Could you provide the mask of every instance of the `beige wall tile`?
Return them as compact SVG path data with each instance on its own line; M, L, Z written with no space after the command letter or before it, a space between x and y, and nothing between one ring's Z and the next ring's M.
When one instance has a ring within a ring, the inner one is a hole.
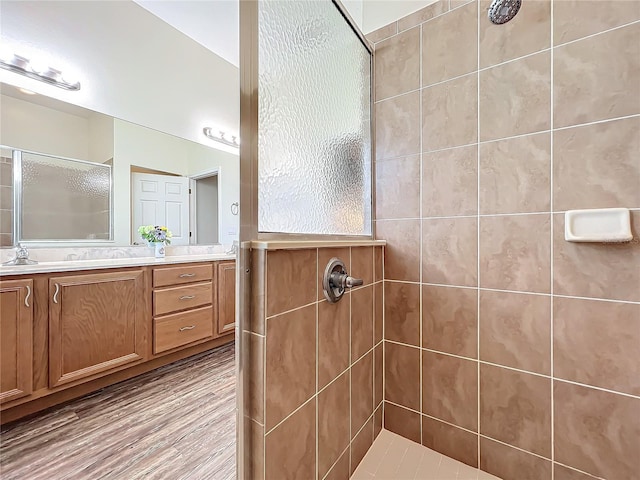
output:
M376 160L392 158L420 153L420 92L414 92L375 103Z
M374 285L374 344L378 344L383 338L384 334L384 309L383 304L384 286L384 282L379 282Z
M551 379L485 364L480 365L480 433L500 441L549 458L551 457Z
M629 353L637 352L640 346L640 305L611 302L563 298L556 297L554 301L554 373L556 377L640 396L640 365L636 355Z
M549 132L487 143L480 145L480 185L479 208L481 214L497 214L543 212L550 211L551 136Z
M480 110L480 140L485 141L547 130L550 128L550 97L551 93L550 52L543 52L485 70L480 72L479 106Z
M385 362L385 400L419 411L420 407L420 349L401 345L389 342L385 342L384 348Z
M448 0L437 0L437 1L417 11L398 20L398 27L399 31L402 31L420 24L448 11L449 9L449 5Z
M627 243L613 244L587 243L572 243L564 240L564 214L554 214L554 293L562 295L635 301L640 301L640 244L637 240L640 236L640 212L635 210L632 214L632 232L636 240Z
M373 369L374 357L373 352L370 352L351 367L351 434L353 438L373 412L374 408L373 387Z
M619 207L634 208L640 207L640 160L638 156L640 149L640 117L626 119L561 130L554 132L554 210L561 211L574 209Z
M449 0L450 5L450 9L452 10L462 6L468 3L472 2L476 3L476 0Z
M421 416L419 413L385 402L384 409L384 427L385 429L409 439L420 444L421 438Z
M266 315L265 305L266 293L266 250L255 249L251 251L252 259L251 290L251 306L250 331L264 335L264 327Z
M376 237L387 241L384 256L384 263L385 279L411 281L416 282L420 280L420 220L412 220L382 221L376 222Z
M427 447L454 459L476 468L478 467L478 444L479 438L478 434L472 433L437 420L424 416L422 418L422 444Z
M350 396L349 372L345 372L324 390L318 394L318 477L323 478L340 455L350 442L349 404Z
M350 341L350 294L346 294L340 301L334 304L325 301L318 303L318 387L322 388L344 371L349 365L350 359L349 355Z
M554 417L555 445L555 460L596 476L612 479L635 478L640 470L640 457L638 453L638 438L640 438L640 399L597 390L586 387L555 381L554 386L554 395L555 411Z
M422 357L423 379L422 393L423 413L470 430L477 431L478 427L478 381L477 362L456 357L427 351L423 351Z
M584 0L564 0L554 2L554 41L556 45L601 32L640 19L640 3L636 0L593 0L585 2Z
M351 465L350 469L352 474L360 463L371 446L373 442L373 419L370 419L363 429L356 435L351 444Z
M480 359L488 362L543 374L550 375L551 369L551 298L547 296L489 291L480 291Z
M477 183L478 147L474 146L464 147L423 154L422 181L422 217L440 216L473 215L478 213Z
M264 426L261 425L245 417L244 422L245 439L250 439L250 454L245 454L245 458L250 457L245 462L246 467L249 471L250 478L253 480L264 480L264 459L264 446L265 438Z
M350 477L350 452L348 448L340 457L339 459L323 480L348 480Z
M315 328L316 320L316 305L311 305L267 320L268 335L266 339L266 346L265 425L268 430L276 425L315 393L316 355L315 356L316 342Z
M249 348L245 348L243 353L245 365L249 366L248 372L249 382L248 394L244 401L245 411L244 413L257 422L264 425L264 350L265 338L245 331L243 332L244 344Z
M434 19L423 25L422 46L422 53L423 85L430 85L475 71L478 67L477 45L478 41L478 11L477 4L472 3Z
M375 347L374 352L374 408L376 408L380 405L384 398L383 380L384 372L384 359L383 346L384 345L380 344Z
M378 281L383 280L384 275L383 274L384 251L384 247L374 247L374 281Z
M350 275L363 280L365 286L370 285L373 281L374 275L373 266L373 247L351 247L351 270L348 271Z
M488 288L545 293L550 293L550 264L551 258L550 215L540 214L536 215L526 215L482 217L480 221L480 287Z
M422 347L471 358L477 358L477 297L478 293L476 289L430 286L424 285L422 297Z
M376 44L374 60L375 76L375 99L380 100L412 91L420 88L420 28L413 28Z
M393 22L372 32L366 35L367 40L372 43L376 43L381 41L397 33L397 22Z
M552 476L552 469L551 462L549 461L514 448L480 437L480 469L504 479L523 480L551 480Z
M640 22L632 25L556 48L554 52L554 127L562 127L640 113Z
M554 480L594 480L595 477L580 472L555 463L553 469L554 467Z
M323 287L324 272L328 264L332 258L339 258L344 264L347 272L351 273L352 270L351 265L351 255L350 248L322 248L318 249L318 289L317 298L320 300L325 298Z
M423 243L422 247L423 261L423 282L430 283L465 286L477 286L477 218L445 218L441 219L423 219Z
M550 47L551 41L551 0L544 0L524 1L517 15L506 24L498 25L492 24L486 13L492 2L488 0L482 0L480 4L480 55L480 67L483 68L536 52Z
M373 346L373 341L374 327L373 323L374 312L373 285L368 286L352 291L350 295L352 303L351 310L351 362L353 363L370 350Z
M315 444L316 440L316 403L315 399L308 403L266 436L265 441L265 479L297 480L302 478L309 479L315 478L316 462Z
M375 215L377 219L418 218L420 214L420 155L381 161L377 161L375 165L376 173L376 182Z
M394 282L385 282L385 321L384 326L385 330L384 339L412 345L420 346L420 285L414 284Z
M383 404L380 404L377 408L374 413L374 441L381 431L383 427Z
M267 316L275 315L313 302L316 298L316 269L317 249L305 249L303 250L286 250L268 251L267 256ZM295 285L297 288L279 288L284 285Z
M477 75L472 74L429 87L422 90L422 130L423 148L425 152L475 143L478 137L477 126L478 107L477 102Z

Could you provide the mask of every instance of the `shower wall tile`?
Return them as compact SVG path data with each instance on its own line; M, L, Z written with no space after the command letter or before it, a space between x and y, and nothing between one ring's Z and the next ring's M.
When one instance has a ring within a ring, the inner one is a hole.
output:
M627 355L640 347L640 304L633 304L566 298L556 298L554 302L554 376L567 380L640 396L640 364L635 356Z
M425 414L473 431L478 431L478 375L477 362L448 355L425 351L422 356L423 380L422 392L423 412Z
M554 54L554 127L561 127L614 118L640 113L640 22L628 26L556 48Z
M479 315L482 320L480 324L480 360L496 364L547 375L551 373L551 300L549 296L491 291L480 291Z
M420 27L405 31L378 43L375 47L375 99L380 100L412 91L420 88Z
M253 269L251 279L251 303L252 307L251 316L251 323L248 329L252 332L264 335L264 326L266 314L266 291L265 287L266 277L266 250L253 250L251 254L252 256L252 265Z
M486 13L492 2L488 0L481 0L480 5L480 47L479 51L480 57L480 69L504 62L549 48L551 43L551 0L538 0L523 2L518 14L506 24L498 25L492 24Z
M478 321L477 298L478 292L474 289L450 287L429 286L425 285L422 288L422 347L429 349L466 357L477 358L477 331Z
M355 362L365 354L370 351L373 346L373 327L374 304L373 295L373 286L370 285L351 292L351 363ZM355 275L357 270L353 270L350 274Z
M481 364L480 369L480 390L482 394L480 401L480 433L500 441L551 459L551 379L504 368Z
M464 463L473 467L478 467L478 446L479 436L476 434L426 416L422 416L422 444L427 447Z
M351 433L352 439L373 413L374 408L373 387L373 368L374 370L373 350L351 366Z
M550 214L539 214L537 215L525 215L482 217L480 221L480 287L508 290L550 293L551 263Z
M384 267L385 279L408 281L416 282L420 280L420 241L421 229L420 220L415 219L413 220L400 220L376 221L376 237L388 241L385 250L385 263Z
M554 214L554 229L553 262L554 293L562 295L632 301L640 302L640 244L637 240L640 236L640 211L633 211L631 217L632 231L635 241L617 244L587 243L581 244L564 241L564 214Z
M596 476L611 479L635 478L640 470L640 457L637 451L640 428L640 399L624 396L558 381L554 385L554 404L555 460Z
M374 247L374 281L377 282L383 280L384 277L383 272L384 261L384 257L383 253L384 251L383 247Z
M350 397L350 391L349 372L345 372L324 390L318 393L318 475L322 479L343 451L349 445L350 439L349 410L344 408L345 403Z
M357 434L353 440L351 446L351 462L350 470L352 475L355 470L373 443L373 419L370 419L365 425Z
M485 141L548 130L550 126L550 98L551 92L550 53L546 51L488 69L480 72L479 104L480 116L480 140Z
M383 340L384 336L384 285L381 281L374 286L374 344L376 345Z
M376 160L381 160L420 153L420 92L413 92L375 103Z
M351 247L351 269L348 271L353 273L354 276L363 280L363 287L356 287L359 288L364 288L373 283L374 279L373 251L374 251L373 247L367 246L369 247ZM321 265L323 272L326 265Z
M385 254L384 319L374 319L374 344L380 340L378 324L384 324L383 359L384 427L507 480L551 480L552 447L555 443L555 480L584 480L591 475L608 479L631 478L640 470L632 439L640 437L637 417L629 413L640 400L640 373L636 365L640 311L640 162L640 0L526 0L516 18L503 25L489 24L486 11L491 0L451 0L435 3L390 25L388 31L421 31L421 51L412 60L399 53L400 65L420 63L421 84L402 108L391 108L382 128L395 133L377 138L376 237L390 241ZM569 209L631 207L634 241L623 244L577 244L564 241L564 212ZM411 75L381 89L404 88ZM468 366L455 376L453 364ZM381 368L375 351L374 369Z
M440 16L423 25L422 48L422 73L423 85L427 86L469 73L477 70L478 66L477 41L478 37L478 9L475 1L446 15Z
M328 473L324 480L344 480L350 478L350 452L347 448L342 454Z
M297 288L279 289L267 289L267 316L271 316L306 305L315 301L316 297L316 274L317 250L284 250L268 251L267 256L267 283L271 285L295 285Z
M318 387L322 388L332 381L350 365L350 293L335 305L323 300L318 305Z
M606 30L630 23L640 19L640 3L636 0L594 0L587 2L580 0L564 0L554 2L554 43L557 45L602 32Z
M384 390L383 392L384 385L383 381L384 369L384 345L381 343L374 348L374 391L373 389L374 397L374 408L378 408L384 399Z
M408 157L404 157L376 162L375 168L376 174L376 207L375 211L377 219L420 218L420 154Z
M548 212L550 208L551 138L549 132L480 144L479 210L481 214L498 214Z
M422 217L466 215L475 215L478 211L478 197L477 193L478 177L477 173L478 157L478 146L463 147L423 154L422 167Z
M397 22L393 22L370 33L366 35L366 39L373 44L381 41L397 33Z
M423 282L429 283L464 286L477 286L477 254L478 236L477 231L478 225L477 218L461 217L457 218L427 219L423 220L423 241L422 245L423 271Z
M633 208L640 208L640 161L638 157L640 150L640 116L626 119L561 130L554 134L554 210L559 211L575 209L620 207Z
M385 328L384 337L385 339L416 346L420 346L420 285L416 284L396 282L384 282L385 294Z
M473 74L428 87L422 90L422 131L423 151L430 151L471 144L477 142L478 135L477 108L477 75Z

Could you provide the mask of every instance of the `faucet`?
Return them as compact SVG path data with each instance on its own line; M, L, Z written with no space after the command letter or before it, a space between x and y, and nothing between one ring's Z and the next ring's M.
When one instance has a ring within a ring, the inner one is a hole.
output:
M18 243L16 247L16 257L6 262L2 263L2 265L31 265L39 263L34 260L29 259L29 253L27 248Z
M228 251L225 251L226 254L230 254L237 255L238 251L238 241L235 241L234 239L233 243Z

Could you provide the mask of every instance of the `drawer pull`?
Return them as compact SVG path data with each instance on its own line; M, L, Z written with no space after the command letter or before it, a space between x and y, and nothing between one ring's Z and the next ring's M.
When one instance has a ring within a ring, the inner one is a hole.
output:
M189 300L195 298L195 295L186 295L188 296L183 296L179 297L179 300Z
M58 304L57 296L58 296L60 288L58 283L56 283L55 286L55 292L53 296L53 302L57 304Z
M180 331L191 330L195 328L195 325L191 325L189 326L182 327L178 330Z
M27 285L26 287L27 291L27 294L24 301L26 307L30 307L28 301L31 295L31 290L30 286Z
M197 274L194 273L184 273L178 276L181 278L184 278L193 277Z

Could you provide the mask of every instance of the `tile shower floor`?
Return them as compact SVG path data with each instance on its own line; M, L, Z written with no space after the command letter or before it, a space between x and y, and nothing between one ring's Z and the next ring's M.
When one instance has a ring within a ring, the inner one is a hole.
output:
M350 480L500 480L499 478L450 458L405 438L386 430L382 430L365 456L353 474Z

